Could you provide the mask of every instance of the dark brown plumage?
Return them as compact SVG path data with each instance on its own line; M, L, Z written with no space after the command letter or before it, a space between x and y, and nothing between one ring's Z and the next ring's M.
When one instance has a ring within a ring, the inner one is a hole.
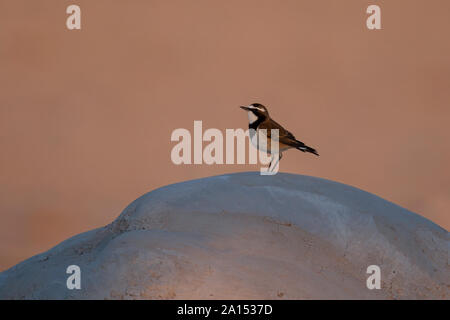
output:
M270 117L267 108L261 104L255 103L246 107L241 105L241 108L249 112L249 129L259 130L263 129L267 129L267 135L269 142L271 135L271 129L279 129L279 139L280 159L281 157L281 153L287 149L294 148L303 152L308 152L319 156L318 152L313 148L308 146L302 142L296 139L294 135L290 132L284 128Z

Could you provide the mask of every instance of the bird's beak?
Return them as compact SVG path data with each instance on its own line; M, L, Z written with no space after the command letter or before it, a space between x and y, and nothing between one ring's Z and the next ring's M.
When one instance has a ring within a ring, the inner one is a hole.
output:
M245 106L240 106L241 109L248 111L251 109Z

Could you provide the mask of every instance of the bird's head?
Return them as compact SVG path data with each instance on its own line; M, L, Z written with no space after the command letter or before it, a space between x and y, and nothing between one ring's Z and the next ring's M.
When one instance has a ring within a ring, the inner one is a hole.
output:
M254 103L248 106L240 106L240 108L247 111L252 113L258 118L263 117L267 117L269 114L267 108L263 105L258 103Z

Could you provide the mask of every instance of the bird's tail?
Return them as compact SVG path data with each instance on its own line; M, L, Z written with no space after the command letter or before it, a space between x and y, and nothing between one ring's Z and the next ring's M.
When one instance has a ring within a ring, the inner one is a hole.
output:
M319 156L318 152L313 148L308 146L303 143L299 141L296 142L298 142L298 146L295 148L303 152L307 152L317 155L315 156Z

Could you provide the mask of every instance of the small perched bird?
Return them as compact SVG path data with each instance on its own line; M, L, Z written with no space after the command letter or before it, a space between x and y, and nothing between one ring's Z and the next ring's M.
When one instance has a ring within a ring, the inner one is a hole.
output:
M278 161L281 160L283 151L293 148L297 149L303 152L308 152L320 156L315 149L306 145L302 142L296 139L294 135L279 124L270 117L267 108L263 105L258 103L254 103L248 106L241 106L239 107L248 112L250 135L250 139L254 145L257 140L253 138L259 133L261 129L266 129L267 139L267 145L263 146L257 142L255 146L260 150L270 153L271 139L271 129L279 129L279 155Z

